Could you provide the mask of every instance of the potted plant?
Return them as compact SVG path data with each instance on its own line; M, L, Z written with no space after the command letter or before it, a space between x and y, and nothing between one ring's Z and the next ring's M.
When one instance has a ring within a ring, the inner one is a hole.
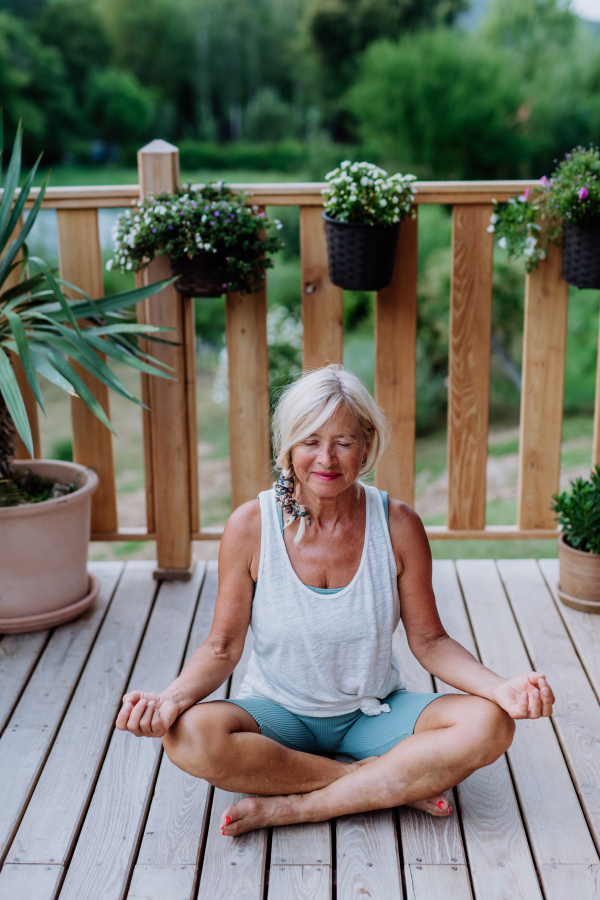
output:
M132 401L140 402L128 391L99 354L154 375L171 378L167 369L139 349L137 335L156 341L157 326L138 325L128 307L163 288L169 281L93 300L80 290L81 300L66 299L61 282L42 259L29 256L25 242L39 212L48 180L47 176L24 225L17 232L19 220L29 194L39 160L28 175L18 195L22 134L19 126L0 204L0 633L30 631L60 624L78 615L95 600L100 582L87 572L91 496L99 483L95 472L74 463L45 460L13 460L15 428L33 457L33 441L25 405L14 368L17 357L38 404L44 409L39 375L71 394L79 396L107 427L113 429L98 401L70 363L71 358L106 385ZM28 264L37 271L27 275Z
M526 271L531 271L546 254L549 243L563 241L563 277L566 282L579 288L600 288L600 154L597 147L578 147L566 155L550 178L543 177L537 186L505 204L496 204L488 230L496 233L499 245L508 251L510 257L526 256Z
M270 221L258 206L246 207L244 194L235 194L221 183L194 188L190 185L174 193L147 194L136 209L126 211L118 220L113 230L115 258L108 261L107 268L119 267L123 270L139 271L158 254L165 254L169 257L173 274L179 276L174 285L180 293L195 297L214 297L230 291L252 293L264 287L265 271L274 265L269 255L285 245L271 232L282 227L278 220Z
M600 614L600 466L595 466L588 481L578 478L572 482L570 491L554 496L552 506L563 529L558 542L560 577L558 593L563 603L576 609Z
M348 290L380 290L392 281L400 222L406 215L414 215L413 205L415 189L412 185L415 176L398 174L388 177L386 171L367 162L355 163L345 161L325 177L329 185L322 190L325 199L323 217L326 228L330 279L333 284Z

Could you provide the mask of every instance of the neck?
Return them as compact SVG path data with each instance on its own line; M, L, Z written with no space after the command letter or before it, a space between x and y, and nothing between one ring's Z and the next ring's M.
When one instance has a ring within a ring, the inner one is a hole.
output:
M315 525L319 526L336 524L345 518L355 515L357 510L360 506L363 492L359 484L355 482L343 491L333 497L325 498L320 497L305 485L298 484L296 490L296 500L305 507L310 516L311 526Z

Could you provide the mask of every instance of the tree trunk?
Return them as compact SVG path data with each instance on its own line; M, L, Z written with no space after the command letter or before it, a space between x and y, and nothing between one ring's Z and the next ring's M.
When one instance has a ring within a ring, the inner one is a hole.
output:
M13 422L1 392L0 393L0 479L12 478L12 473L11 462L14 457L15 449L15 431Z

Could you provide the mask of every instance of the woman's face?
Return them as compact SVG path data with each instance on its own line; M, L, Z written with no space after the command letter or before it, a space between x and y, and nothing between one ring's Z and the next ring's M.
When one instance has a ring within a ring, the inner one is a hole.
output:
M356 482L363 461L369 448L357 418L346 407L341 406L330 420L303 441L293 447L292 454L292 461L296 477L301 485L308 488L322 499L334 497Z

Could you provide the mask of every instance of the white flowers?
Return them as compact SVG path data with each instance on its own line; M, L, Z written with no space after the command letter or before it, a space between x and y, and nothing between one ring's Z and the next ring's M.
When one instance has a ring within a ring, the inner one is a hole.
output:
M494 225L493 224L489 224L486 229L488 233L494 233L495 229Z
M537 243L537 239L531 235L526 238L523 252L527 257L531 258L534 254Z
M503 249L506 250L507 246L506 237L501 237L498 241L498 246Z
M110 258L107 262L105 267L107 271L111 271L112 270L114 261L111 259Z
M414 175L397 173L389 178L386 171L370 163L364 162L350 162L346 159L340 166L327 174L326 178L328 185L322 190L325 200L324 204L326 212L337 221L371 224L390 224L397 223L406 215L412 215L411 205L415 199L412 183L415 179Z

